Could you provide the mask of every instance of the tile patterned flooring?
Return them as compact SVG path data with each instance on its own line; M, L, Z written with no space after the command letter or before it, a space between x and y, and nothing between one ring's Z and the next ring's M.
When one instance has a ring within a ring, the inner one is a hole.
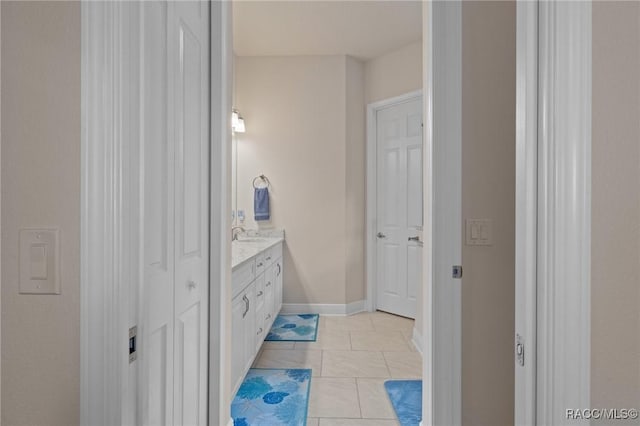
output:
M415 321L381 312L358 314L346 317L320 316L317 342L265 342L253 366L264 368L309 368L313 369L308 414L308 426L399 426L383 385L384 381L393 378L402 379L421 378L422 363L421 356L410 342Z

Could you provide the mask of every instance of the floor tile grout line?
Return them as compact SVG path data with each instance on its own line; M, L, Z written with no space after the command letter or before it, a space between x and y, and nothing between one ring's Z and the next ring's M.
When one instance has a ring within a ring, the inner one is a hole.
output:
M389 374L389 376L392 380L394 378L391 372L391 370L389 366L387 358L384 351L382 351L382 355Z
M363 418L362 411L362 405L360 397L360 390L358 385L358 381L356 377L354 377L356 388L356 393L358 400L358 406L360 414L360 418L362 419Z

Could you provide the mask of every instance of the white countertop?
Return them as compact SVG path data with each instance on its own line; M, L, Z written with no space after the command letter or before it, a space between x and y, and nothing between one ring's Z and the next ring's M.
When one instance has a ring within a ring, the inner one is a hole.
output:
M234 270L243 263L269 248L285 240L283 237L266 237L240 236L238 240L232 242L232 270Z

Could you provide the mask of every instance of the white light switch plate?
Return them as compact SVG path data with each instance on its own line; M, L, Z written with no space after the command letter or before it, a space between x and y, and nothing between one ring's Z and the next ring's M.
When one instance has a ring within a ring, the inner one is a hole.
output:
M19 254L20 276L19 292L22 294L60 294L59 265L59 233L58 229L52 228L46 229L20 229L20 250Z
M493 244L492 219L466 219L466 245L473 246L489 246Z

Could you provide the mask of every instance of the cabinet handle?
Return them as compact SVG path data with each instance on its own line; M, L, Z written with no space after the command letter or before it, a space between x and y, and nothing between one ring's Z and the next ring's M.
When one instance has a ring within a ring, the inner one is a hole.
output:
M278 270L277 276L280 276L281 270L281 266L279 263L277 264Z
M260 292L256 295L259 297L263 295L263 291L258 291Z
M263 329L261 328L259 328L258 332L257 330L257 335L260 335L262 333Z
M257 264L257 267L262 267L263 265L262 261L261 263Z
M250 308L250 302L246 295L243 295L243 299L245 302L245 311L243 314L243 318L245 318L245 317L248 312Z
M270 280L269 283L268 281L266 285L267 287L271 285L271 284Z
M264 319L269 320L271 318L271 314L268 314L266 318Z
M266 258L266 261L270 261L271 260L271 256L270 256Z

